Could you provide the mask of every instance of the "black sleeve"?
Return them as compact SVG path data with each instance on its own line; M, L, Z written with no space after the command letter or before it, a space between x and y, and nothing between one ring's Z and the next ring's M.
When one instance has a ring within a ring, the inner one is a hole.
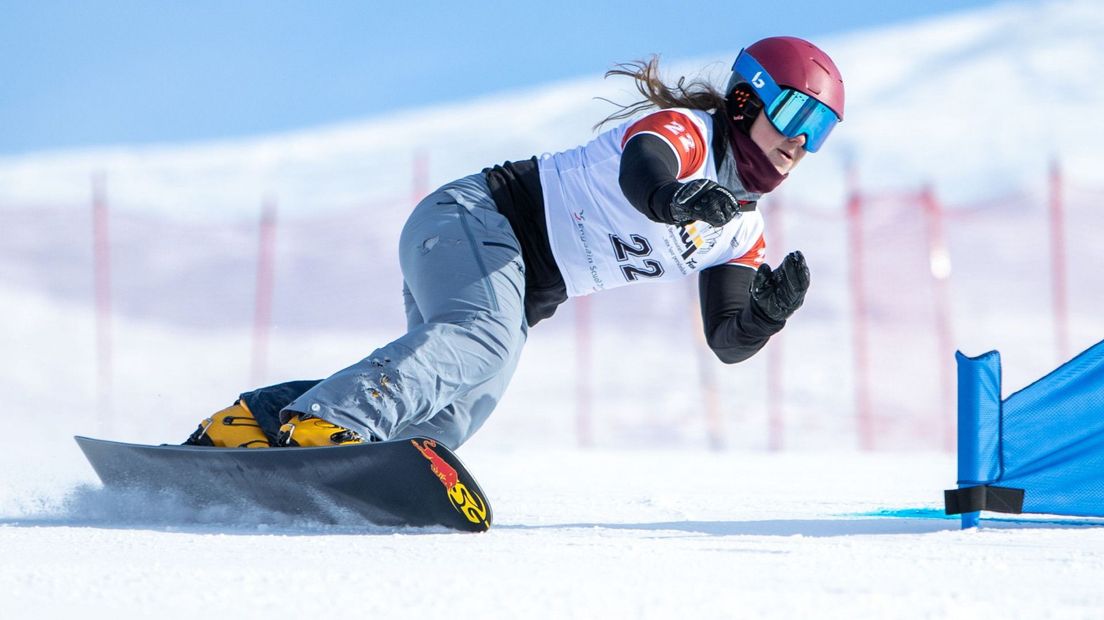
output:
M622 192L633 206L652 221L669 224L674 224L668 213L668 207L675 192L680 185L677 179L679 164L678 160L670 145L657 136L648 134L639 134L631 137L625 147L620 160L619 183Z
M260 388L240 394L239 398L253 415L263 432L274 442L281 424L287 420L281 418L280 414L281 410L317 384L320 380L305 380L288 382Z
M785 325L785 321L777 322L762 314L750 301L750 287L756 271L746 267L734 265L722 265L702 270L699 275L699 292L703 323L708 345L723 363L732 364L748 359L762 348L772 335L781 330Z

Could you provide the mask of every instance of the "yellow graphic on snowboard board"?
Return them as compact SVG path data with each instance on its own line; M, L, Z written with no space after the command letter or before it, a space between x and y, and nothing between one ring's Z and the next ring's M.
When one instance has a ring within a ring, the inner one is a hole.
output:
M475 493L467 489L465 485L460 482L457 471L443 459L433 450L437 445L435 441L426 438L421 444L416 440L411 440L412 445L430 462L430 468L446 488L448 496L454 507L472 523L482 523L485 527L490 528L486 522L487 510L485 502Z

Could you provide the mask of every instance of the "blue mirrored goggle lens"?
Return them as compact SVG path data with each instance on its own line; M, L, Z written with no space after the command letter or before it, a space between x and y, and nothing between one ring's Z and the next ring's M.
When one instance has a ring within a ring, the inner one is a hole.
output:
M819 150L838 121L834 112L821 102L801 92L786 87L769 105L766 110L768 118L779 132L791 139L803 134L807 137L804 147L807 152L815 152Z

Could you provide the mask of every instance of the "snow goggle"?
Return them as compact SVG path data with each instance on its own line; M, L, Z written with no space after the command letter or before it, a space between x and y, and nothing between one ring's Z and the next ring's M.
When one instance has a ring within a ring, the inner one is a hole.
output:
M754 89L757 95L764 104L764 111L774 127L787 138L795 138L800 135L805 135L806 141L804 147L809 153L818 151L840 119L833 110L815 98L792 88L779 86L758 61L743 49L732 66L732 70Z

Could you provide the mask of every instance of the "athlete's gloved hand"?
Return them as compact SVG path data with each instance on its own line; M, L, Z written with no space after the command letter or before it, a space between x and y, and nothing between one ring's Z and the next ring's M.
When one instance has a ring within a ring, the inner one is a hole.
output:
M673 224L681 225L696 221L703 221L715 227L719 227L729 222L739 210L739 203L734 194L726 188L709 179L696 179L680 186L673 195L668 211Z
M768 264L762 264L757 270L750 289L751 301L762 314L777 322L785 321L802 305L810 282L810 273L801 251L795 251L786 256L777 269L772 270Z

